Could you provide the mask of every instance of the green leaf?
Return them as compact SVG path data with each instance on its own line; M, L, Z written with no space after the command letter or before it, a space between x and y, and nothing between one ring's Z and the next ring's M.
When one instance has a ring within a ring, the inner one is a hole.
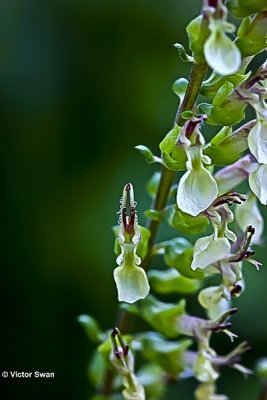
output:
M176 304L166 303L159 301L153 296L150 295L144 300L140 302L140 313L143 319L150 324L153 328L169 338L173 338L177 337L180 333L179 322L179 317L185 314L185 300L181 300Z
M152 270L148 273L149 281L154 291L159 294L169 294L173 293L184 294L194 294L201 286L199 280L187 278L179 274L176 269L167 269L169 270L160 271L156 270Z
M146 187L147 192L151 197L153 200L156 196L156 194L158 189L159 181L160 183L161 173L159 172L155 172L150 179L147 184Z
M99 343L103 338L104 333L101 330L98 323L95 319L88 315L80 315L77 319L77 320L83 327L90 341L94 343Z
M255 120L245 125L237 130L233 132L231 128L226 126L221 129L213 138L209 144L204 148L203 153L211 158L212 164L221 166L225 165L229 165L239 160L243 153L248 147L248 135L252 127L255 123Z
M263 14L256 15L253 19L249 17L242 21L238 30L236 43L241 51L243 57L251 56L260 52L266 48L267 21L267 13L261 13Z
M184 234L197 234L203 232L209 223L209 221L207 217L203 215L193 216L183 212L178 208L176 204L169 207L167 212L168 218L168 222L170 226Z
M147 332L142 339L143 350L143 354L145 358L156 363L169 375L175 377L181 373L185 368L184 357L184 353L189 347L192 343L190 339L178 341L168 341L163 339L161 335L151 332Z
M194 60L193 57L188 55L185 50L183 46L181 44L177 43L175 43L174 46L178 51L179 56L181 60L181 61L186 62L191 62L191 64Z
M168 133L160 144L160 148L164 162L167 168L174 171L178 171L185 170L185 165L187 157L182 145L179 143L178 139L182 128L177 125L175 125L173 129Z
M204 272L200 270L193 271L191 268L191 264L193 259L193 248L191 244L186 239L182 238L177 238L172 240L165 243L164 260L168 266L174 268L182 275L187 278L192 279L203 279L205 276Z
M266 0L227 0L227 5L235 17L241 18L267 10L267 5Z
M150 149L147 147L143 145L138 145L134 147L140 152L145 159L147 163L151 164L157 162L161 164L162 164L162 162L161 158L154 156Z

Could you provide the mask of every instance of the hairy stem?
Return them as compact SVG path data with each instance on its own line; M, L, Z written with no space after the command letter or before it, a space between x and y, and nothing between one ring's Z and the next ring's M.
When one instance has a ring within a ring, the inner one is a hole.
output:
M207 70L207 65L204 61L203 63L193 63L190 74L187 89L182 103L178 109L175 120L175 123L179 125L183 125L184 121L182 114L185 111L191 110L195 103L200 90L201 85ZM164 209L167 203L170 190L173 180L175 176L175 172L162 167L161 176L155 200L153 206L153 210L160 211ZM148 227L151 233L148 245L148 252L142 263L142 266L146 271L150 268L151 262L152 249L156 239L161 222L156 220L151 220L148 225ZM117 325L122 333L128 333L132 324L134 319L133 315L124 310L120 310L117 319ZM106 374L103 386L103 394L108 395L112 394L112 382L115 374L110 371Z

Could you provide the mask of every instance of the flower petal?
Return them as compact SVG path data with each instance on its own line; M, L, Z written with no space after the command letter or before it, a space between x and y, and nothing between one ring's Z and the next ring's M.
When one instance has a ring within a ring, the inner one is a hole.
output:
M228 37L223 31L221 27L217 27L212 30L210 35L206 41L204 45L204 52L206 60L210 67L217 73L221 75L228 75L236 73L239 69L241 65L241 56L240 52L238 48Z
M267 203L267 165L259 165L258 168L249 175L249 183L250 187L253 192L258 198L262 204L266 205Z
M122 265L114 269L114 277L116 284L118 292L118 300L123 301L129 303L133 303L141 299L144 299L149 293L149 286L147 277L145 272L143 268L139 267L134 264L131 265L124 263Z
M208 266L224 258L229 254L230 250L230 244L228 240L224 237L222 238L218 238L215 240L213 235L211 235L197 240L194 247L193 258L192 265L191 263L191 267L194 271L197 267L203 269Z
M256 158L258 162L263 164L267 164L267 121L262 120L258 119L256 124L255 125L251 130L248 136L248 142L249 148L254 157Z
M217 196L218 192L217 184L215 180L211 174L206 168L202 166L198 169L193 169L186 172L182 177L179 183L177 194L177 204L180 209L184 212L193 216L199 215L198 214L208 208Z
M247 201L237 206L235 212L236 220L238 224L243 231L245 230L247 226L252 225L255 229L255 233L252 237L252 243L259 244L261 240L262 235L264 226L264 221L259 209L257 205L257 199L254 194L250 192L247 196Z

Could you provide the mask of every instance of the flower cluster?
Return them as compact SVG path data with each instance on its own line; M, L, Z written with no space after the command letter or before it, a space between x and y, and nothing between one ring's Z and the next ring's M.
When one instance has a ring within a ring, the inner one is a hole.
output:
M247 0L204 0L200 15L189 23L187 30L191 54L187 54L182 44L175 44L181 60L193 64L189 79L179 78L172 87L180 102L173 127L160 143L160 155L154 155L150 149L142 145L135 146L149 164L160 164L161 172L156 171L147 185L147 191L152 200L152 208L143 213L148 220L146 228L138 224L133 187L129 182L124 188L119 213L119 225L114 228L116 261L117 265L113 272L121 308L118 318L118 327L109 332L102 332L94 319L86 315L80 318L89 338L99 345L90 367L90 375L99 393L93 400L116 400L122 396L117 394L120 390L125 400L158 400L167 396L167 382L194 377L200 382L195 393L195 400L228 400L227 396L216 393L216 384L222 366L232 367L247 376L252 372L240 364L241 355L251 347L244 341L227 355L219 355L211 343L214 333L223 332L233 340L238 336L231 332L230 317L238 311L232 305L245 289L243 272L247 262L259 269L261 263L255 260L252 245L262 245L263 219L257 201L267 205L267 64L253 57L266 49L267 25L267 11L266 0L251 1ZM207 319L187 314L185 297L196 293L199 303L206 311ZM130 328L132 320L136 316L142 318L153 330L122 337ZM165 223L180 233L170 239L156 242L159 226ZM228 10L242 20L237 30L228 20ZM239 193L238 185L247 180L251 190L246 195ZM245 110L248 105L254 109L255 119L245 122ZM134 353L139 353L142 366L134 372ZM179 296L172 304L161 300L165 295ZM215 276L220 279L207 287L208 278ZM214 135L208 125L219 127ZM173 185L176 173L180 174L180 180ZM118 374L113 380L112 366ZM212 71L205 81L208 66ZM202 96L202 103L198 102L198 94Z

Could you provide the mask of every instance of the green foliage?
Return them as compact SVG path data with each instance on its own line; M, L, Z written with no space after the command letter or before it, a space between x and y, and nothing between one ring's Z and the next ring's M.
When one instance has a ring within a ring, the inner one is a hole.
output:
M227 0L227 5L235 17L241 18L245 17L258 13L262 11L266 11L267 7L266 0Z
M191 269L191 265L193 257L193 248L190 242L183 238L176 238L166 242L164 242L164 260L169 267L174 268L183 276L190 279L203 279L205 275L204 275L203 271L199 270L194 271Z
M231 87L235 87L249 77L250 73L246 74L236 74L224 76L221 76L215 73L213 73L207 80L202 83L200 93L204 96L210 98L208 99L213 99L217 95L218 91L225 82L230 82L233 86Z
M171 269L162 271L156 270L151 270L148 274L150 283L154 291L159 294L169 294L173 293L182 294L193 294L201 288L201 283L196 279L190 279L183 276L175 269Z
M205 41L206 41L210 33L208 26L208 22L206 18L204 18L202 14L191 21L188 25L186 29L187 31L189 42L189 46L193 54L194 58L197 62L203 62L205 58L204 57L203 49Z
M153 296L149 295L146 299L140 302L139 310L138 311L140 315L147 322L157 331L164 335L168 338L175 338L180 334L179 325L179 317L185 313L185 301L183 300L179 301L177 304L173 304L162 302L158 300Z
M242 20L237 33L237 39L236 43L242 53L243 57L246 57L254 55L260 52L266 48L267 20L267 12L257 15L252 18L248 17Z
M249 131L246 129L240 129L235 132L232 132L232 128L228 126L225 126L213 137L211 141L204 150L204 154L209 156L211 159L213 164L222 166L232 164L237 161L248 147L247 139Z
M152 332L148 332L144 334L141 341L143 350L143 354L146 359L155 363L159 366L169 375L173 377L177 377L185 368L184 363L184 353L189 347L193 342L190 340L172 341L166 340L159 334Z
M215 125L219 125L230 126L238 123L244 119L244 110L246 106L245 101L233 99L229 96L233 93L234 86L231 82L226 80L218 90L212 102L212 106L209 111L207 121L208 124Z
M197 216L192 216L189 214L185 213L179 209L176 204L169 207L167 212L168 216L168 222L170 226L184 234L193 234L191 235L197 234L203 232L209 223L208 218L204 215L201 214Z
M182 145L179 142L179 137L181 130L181 126L175 125L173 129L168 133L162 141L159 146L162 153L163 160L167 167L169 169L173 171L180 171L185 169L186 155Z

